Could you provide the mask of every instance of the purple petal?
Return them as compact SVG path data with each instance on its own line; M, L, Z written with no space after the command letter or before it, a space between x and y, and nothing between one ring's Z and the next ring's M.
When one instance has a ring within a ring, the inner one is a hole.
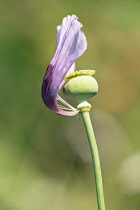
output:
M75 71L75 64L74 62L68 71L67 74L71 73ZM64 80L63 80L60 85L59 88L59 90L62 88L65 82Z
M73 63L75 62L77 58L83 54L87 47L87 45L86 38L84 34L80 29L83 25L78 21L76 20L78 19L75 15L69 16L69 15L62 20L62 25L61 25L57 27L57 31L56 50L54 56L49 65L45 74L42 87L42 97L44 102L47 107L58 114L72 116L77 114L78 112L74 107L72 111L65 111L59 108L57 102L57 97L60 86L62 83L65 76L68 72Z

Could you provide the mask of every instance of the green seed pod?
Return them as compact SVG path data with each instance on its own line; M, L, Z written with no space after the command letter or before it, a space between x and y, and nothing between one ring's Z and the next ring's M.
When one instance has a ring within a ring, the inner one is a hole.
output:
M91 75L96 72L92 70L82 70L77 72L74 72L70 74L65 77L66 81L66 82L63 87L63 92L66 98L70 100L74 100L79 102L80 103L87 100L87 99L92 97L97 94L98 90L98 84L96 80Z

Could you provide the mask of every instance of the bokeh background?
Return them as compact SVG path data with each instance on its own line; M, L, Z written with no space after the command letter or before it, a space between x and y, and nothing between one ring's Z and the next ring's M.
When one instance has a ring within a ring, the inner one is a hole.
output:
M56 26L61 23L62 18L70 14L76 14L84 25L83 30L87 37L89 47L82 57L77 60L75 69L95 69L100 91L97 96L90 100L92 107L91 116L95 131L100 154L103 176L106 205L107 210L140 210L140 204L140 81L140 0L118 0L113 1L77 0L66 1L62 0L42 0L38 1L28 0L0 0L0 75L1 79L0 86L0 200L0 210L74 210L97 209L93 171L88 143L81 118L58 116L45 107L41 98L41 85L45 70L53 55L55 47L55 38Z

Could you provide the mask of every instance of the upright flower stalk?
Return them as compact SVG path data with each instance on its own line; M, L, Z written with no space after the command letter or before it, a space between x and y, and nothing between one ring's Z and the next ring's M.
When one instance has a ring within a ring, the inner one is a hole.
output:
M101 170L99 155L98 150L94 133L90 117L89 113L90 111L91 106L88 103L86 107L87 108L79 107L80 113L82 117L86 131L88 138L89 143L92 157L94 171L95 179L96 192L97 196L98 209L101 210L105 210L104 194L103 189L102 177Z
M75 15L69 16L69 15L63 19L61 25L57 27L56 45L56 49L53 58L48 66L43 80L42 89L42 98L46 106L51 110L56 113L61 115L72 116L76 115L80 113L82 117L88 138L89 143L92 157L95 179L96 190L97 196L98 210L105 210L104 196L103 189L100 161L96 142L91 122L89 113L92 106L86 101L90 98L96 95L98 91L98 84L93 75L96 72L93 70L85 70L75 71L75 60L83 54L87 47L87 43L86 38L84 34L81 30L82 24L78 20L78 19ZM79 105L75 108L72 106L61 97L59 93L60 89L62 91L64 96L68 99L77 101Z

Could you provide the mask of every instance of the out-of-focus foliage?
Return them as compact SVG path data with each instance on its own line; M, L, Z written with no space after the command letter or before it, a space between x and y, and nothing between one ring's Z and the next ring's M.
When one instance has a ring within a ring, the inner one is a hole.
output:
M84 25L83 30L87 36L88 44L88 49L82 57L77 60L77 69L96 69L96 78L99 84L99 94L90 101L93 107L91 115L98 143L102 166L106 204L108 210L139 210L140 202L140 128L140 58L140 15L139 11L140 1L136 0L120 1L101 1L89 0L85 1L77 0L66 1L62 0L43 0L39 1L27 0L22 1L14 0L0 0L0 73L1 77L0 88L0 170L0 210L74 210L97 209L91 158L86 135L80 118L59 116L48 110L42 102L40 94L41 85L45 69L52 57L55 47L55 34L56 26L61 23L62 18L69 14L76 14Z

